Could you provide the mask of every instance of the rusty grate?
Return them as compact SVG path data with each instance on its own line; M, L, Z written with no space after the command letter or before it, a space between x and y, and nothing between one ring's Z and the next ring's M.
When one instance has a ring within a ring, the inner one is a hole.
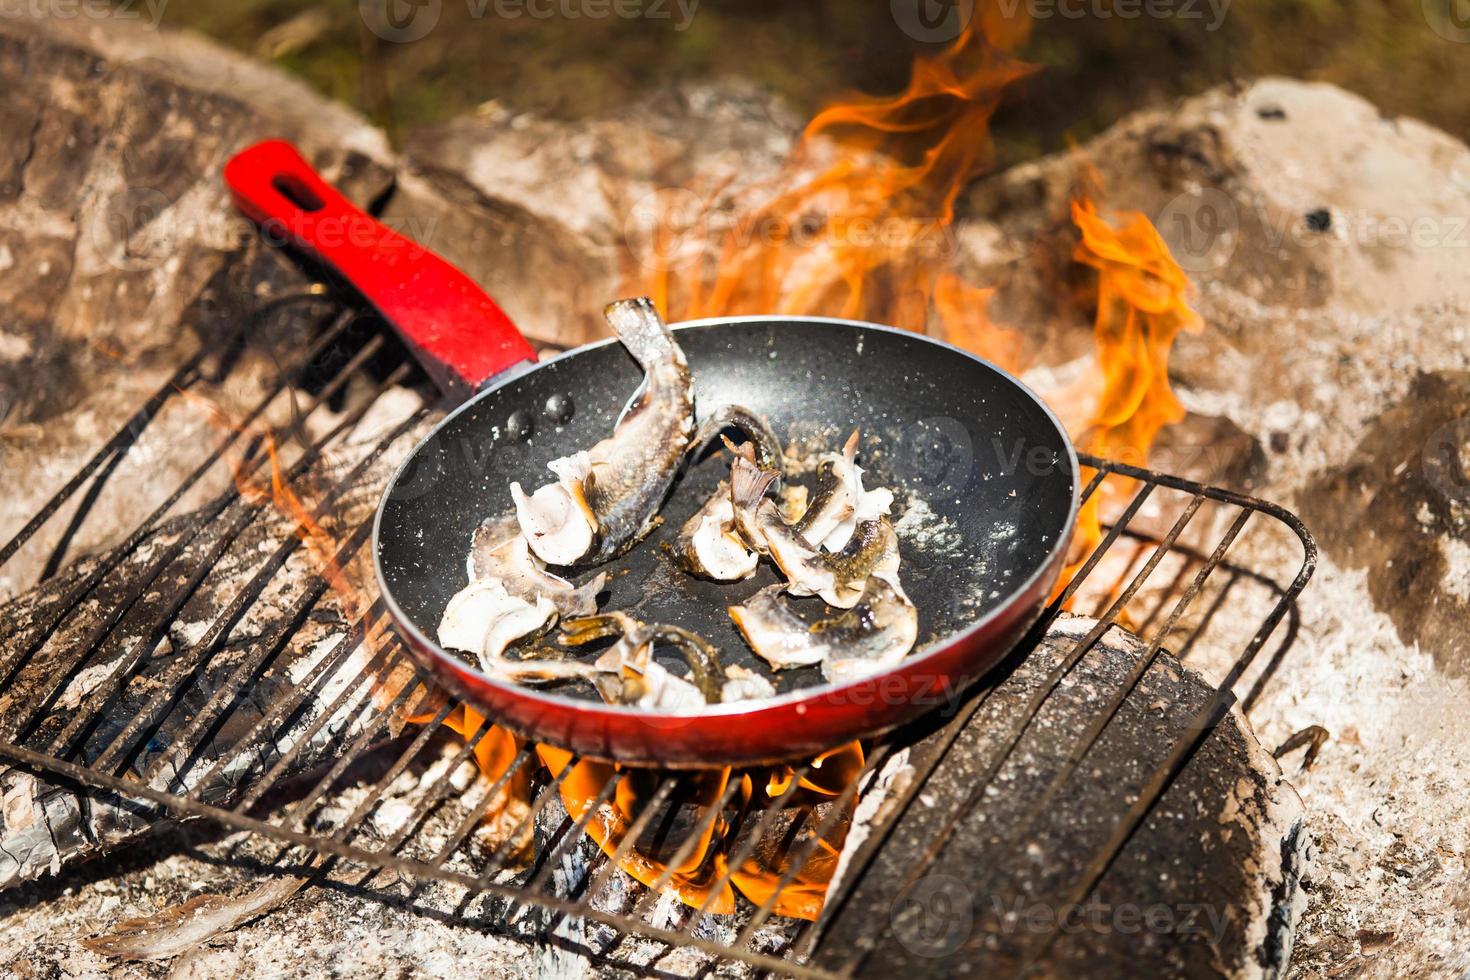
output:
M866 943L821 955L821 926L789 919L772 939L777 898L791 886L825 834L898 752L906 751L914 772L854 850L827 909L840 909L986 697L993 679L983 681L942 718L931 718L870 745L861 776L793 848L774 891L760 906L741 898L735 927L710 931L710 902L674 926L652 915L660 891L737 790L733 779L666 863L666 873L619 912L598 905L620 861L682 787L678 776L665 776L610 859L601 853L568 882L564 862L597 808L541 837L529 871L507 880L508 848L466 856L490 805L511 775L535 763L525 747L497 783L471 804L450 782L456 764L470 759L489 727L471 733L398 831L376 840L362 831L394 780L427 757L451 710L445 705L427 722L394 735L393 717L425 688L394 638L356 658L362 639L386 626L376 602L357 615L330 651L267 685L293 636L320 614L332 585L324 575L292 572L306 537L297 526L268 540L204 628L159 658L159 644L231 545L270 514L271 502L243 496L233 483L184 515L178 505L230 456L243 458L246 471L269 472L259 432L243 424L208 445L177 448L198 458L124 540L101 557L68 563L68 543L89 518L112 469L164 408L205 384L207 354L202 351L177 372L0 550L1 570L46 527L57 528L41 577L61 587L23 625L7 621L0 644L0 691L41 670L45 676L23 708L0 718L0 758L63 785L121 802L140 823L161 817L201 817L298 847L292 868L360 867L362 883L386 869L503 901L507 909L540 908L546 929L573 917L674 948L686 946L786 975L848 975L861 969ZM1066 900L1085 900L1207 735L1238 700L1249 708L1291 641L1290 627L1268 655L1265 649L1316 565L1313 540L1295 516L1265 501L1131 466L1084 457L1094 471L1083 497L1090 498L1110 475L1131 480L1126 505L1010 662L1023 657L1065 605L1095 613L1098 622L1047 675L968 791L967 806L977 806L1043 704L1107 628L1124 617L1143 639L1145 653L1123 686L1101 697L1044 798L1049 801L1097 742L1122 703L1162 648L1183 658L1205 648L1233 650L1233 659L1212 665L1221 679L1208 703L1162 755L1140 793L1119 797L1105 840L1064 887ZM321 489L309 520L326 520L341 495L434 413L425 407L400 418L343 468L325 464L387 389L413 380L413 369L380 333L363 332L360 314L313 291L268 302L241 318L240 345L263 318L286 315L318 323L318 338L281 371L240 423L252 423L280 399L299 398L304 379L314 379L290 422L272 431L290 477L312 477ZM768 807L740 815L745 832L729 860L721 883L774 831L806 765ZM546 821L570 766L541 779L522 826ZM343 566L368 545L368 520L335 529L336 561ZM353 709L376 679L401 668L409 678L390 702ZM1301 563L1281 570L1274 551L1247 543L1254 536L1296 539ZM451 829L427 852L413 831L432 815ZM57 629L80 616L87 625L58 651L47 643ZM111 572L130 562L129 587L98 597ZM1035 962L1056 938L1055 930L1032 937L1024 957ZM57 707L80 675L94 675L75 705ZM958 814L941 825L926 854L937 855ZM616 771L595 796L610 800L627 772ZM347 814L325 829L316 815L331 804ZM383 762L364 779L357 764L373 753ZM205 748L225 730L232 732L222 754ZM264 598L290 577L289 598ZM888 916L876 916L873 931L892 927Z

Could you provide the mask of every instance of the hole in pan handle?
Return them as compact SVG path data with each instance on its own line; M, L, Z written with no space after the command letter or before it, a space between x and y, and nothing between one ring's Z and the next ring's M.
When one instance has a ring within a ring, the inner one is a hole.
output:
M258 225L268 243L297 250L326 265L359 292L403 338L435 383L450 397L462 400L514 365L536 360L535 352L508 317L467 275L422 245L391 229L356 207L315 172L293 145L284 140L269 140L252 145L229 159L223 174L238 210Z

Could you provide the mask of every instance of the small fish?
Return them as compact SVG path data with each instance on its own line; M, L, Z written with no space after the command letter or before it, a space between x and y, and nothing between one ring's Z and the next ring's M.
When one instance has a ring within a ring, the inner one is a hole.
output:
M917 611L898 585L884 576L870 576L859 602L852 608L809 625L781 597L782 586L767 587L743 604L729 607L728 612L753 651L777 669L820 664L824 677L832 681L852 679L885 670L902 659L916 643L918 627Z
M741 446L732 465L731 492L733 526L751 549L770 557L788 580L787 588L795 595L818 595L835 608L851 608L861 599L867 578L877 571L896 575L899 559L896 536L886 519L864 522L862 535L850 534L847 546L835 554L826 553L813 546L798 530L785 522L776 504L764 496L775 474L758 468L746 446Z
M603 671L622 675L624 684L623 703L638 703L644 694L654 690L647 685L654 684L678 694L676 681L698 693L701 703L718 703L721 698L720 679L722 675L717 647L692 631L670 624L646 624L619 611L570 620L563 623L562 641L569 645L580 645L611 636L618 636L619 640L602 654L595 663ZM669 674L652 660L652 650L659 645L672 646L679 651L690 668L692 683ZM638 682L640 677L645 682L640 689ZM634 682L632 690L627 687L630 680ZM656 701L663 696L654 691ZM630 679L629 670L638 676Z
M823 561L834 574L834 591L842 601L832 603L840 608L848 607L860 599L869 577L876 575L896 581L900 563L897 535L888 519L882 516L858 523L846 544L839 552L821 555ZM803 594L793 589L794 594Z
M544 596L552 602L559 616L582 616L596 612L596 597L603 588L606 576L601 572L580 587L548 571L545 566L532 552L520 529L516 515L510 514L487 519L475 529L467 562L467 571L471 582L492 578L500 580L510 594L532 603L538 596Z
M438 629L438 639L442 646L473 654L488 673L500 668L506 648L516 641L549 627L556 618L556 606L544 596L538 595L531 601L512 595L500 579L490 578L472 582L449 600Z
M716 491L706 502L682 527L673 548L674 557L684 569L695 576L718 581L736 581L749 577L758 567L760 556L745 546L744 540L733 530L733 510L728 483L722 481Z
M855 429L846 442L841 453L825 453L818 463L816 487L806 511L795 526L814 547L835 551L844 548L858 524L889 513L893 499L893 493L885 488L867 491L862 484L863 469L855 464L859 435Z
M608 437L588 450L547 464L558 479L527 496L516 483L511 488L520 525L534 553L549 564L563 566L601 562L613 558L638 541L655 526L658 509L666 497L694 434L693 385L686 359L650 299L617 300L604 310L612 329L645 371L644 388Z

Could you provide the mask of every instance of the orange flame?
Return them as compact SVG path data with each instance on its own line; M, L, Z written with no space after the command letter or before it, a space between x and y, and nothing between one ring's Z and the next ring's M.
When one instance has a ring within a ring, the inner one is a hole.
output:
M858 97L830 106L814 116L774 184L752 188L744 197L771 196L747 208L709 249L682 241L717 220L710 207L692 217L664 215L648 244L653 254L639 285L673 319L758 313L820 314L872 320L923 331L935 317L958 339L971 341L1014 368L1019 360L1018 338L983 322L983 296L964 284L952 267L956 255L949 236L957 195L992 159L989 122L1008 86L1035 70L1011 55L1029 32L1029 19L1004 17L998 2L986 5L961 35L938 56L916 60L908 87L895 97Z
M778 915L814 920L820 911L846 836L850 813L843 813L778 895L775 887L790 868L790 857L822 821L813 815L820 806L835 799L861 774L864 757L860 743L854 742L818 756L784 808L797 835L769 833L758 842L751 856L731 872L729 857L745 841L735 819L739 812L762 812L786 791L796 771L786 766L736 772L727 767L679 774L677 788L640 838L627 846L617 866L636 880L652 888L667 876L666 886L685 904L718 915L735 911L733 887L759 907L776 895L771 908ZM581 759L568 771L559 788L563 802L573 820L583 819L615 773L623 773L610 801L601 805L585 823L587 833L609 857L617 856L634 824L668 773ZM536 751L553 776L560 776L572 759L570 751L539 744ZM709 812L724 796L733 779L739 788L725 812ZM693 845L677 866L669 865L693 836Z
M1097 271L1094 343L1102 384L1083 443L1088 453L1139 466L1147 464L1150 448L1161 429L1184 418L1186 412L1174 394L1167 374L1170 351L1181 330L1199 331L1201 319L1188 303L1189 281L1153 224L1141 212L1119 212L1105 219L1092 199L1084 193L1072 201L1071 216L1081 235L1072 258ZM1080 563L1101 538L1100 510L1116 501L1133 481L1112 476L1082 508L1072 551ZM1084 179L1095 187L1100 182L1084 162ZM1075 567L1064 574L1058 589L1068 581Z

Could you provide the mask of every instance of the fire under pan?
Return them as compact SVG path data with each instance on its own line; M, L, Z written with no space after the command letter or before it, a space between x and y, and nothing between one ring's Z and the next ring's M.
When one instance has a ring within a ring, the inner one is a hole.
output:
M1162 651L1224 679L1197 703L1168 744L1149 746L1136 787L1118 786L1109 805L1089 812L1090 844L1048 888L1051 902L1085 902L1210 735L1237 703L1248 711L1292 641L1295 599L1315 568L1315 545L1297 517L1268 502L1136 467L1088 457L1084 498L1112 491L1117 515L1044 618L1000 669L920 722L868 745L860 776L785 846L784 870L759 906L740 895L734 915L654 913L672 869L646 887L622 878L602 851L570 873L566 860L597 807L575 821L560 809L559 778L539 769L522 826L560 824L538 832L529 871L508 879L506 845L487 853L472 846L499 785L537 763L532 748L522 749L498 785L472 805L447 766L394 834L366 832L393 781L446 744L447 705L407 728L393 722L423 688L370 594L332 648L286 673L272 671L294 635L321 618L336 583L297 562L314 523L329 523L338 500L398 442L411 439L434 414L425 408L399 416L342 468L338 447L391 387L420 383L410 362L363 316L314 290L241 311L236 345L260 345L261 324L279 316L310 329L300 362L285 365L254 409L211 442L173 447L187 475L160 489L147 517L102 555L68 561L68 543L90 519L112 471L162 411L217 384L235 355L215 350L192 357L0 550L0 571L25 551L55 589L23 622L7 614L0 637L0 691L12 690L33 670L45 674L22 709L0 716L0 758L85 801L106 801L136 827L169 818L201 817L286 844L276 872L308 876L357 867L353 882L364 889L396 872L417 881L409 897L432 881L464 889L460 909L495 901L507 921L532 909L544 934L571 920L613 936L612 947L635 936L668 952L683 946L780 974L838 977L860 971L903 917L887 912L932 866L963 812L989 805L1001 773L1054 693L1066 686L1111 624L1122 623L1141 637L1137 663L1114 689L1094 692L1035 808L1038 815L1057 804L1069 776L1091 765L1120 709ZM963 732L982 714L999 681L1025 663L1065 609L1096 619L1056 645L1020 708L990 725L991 752L968 760L957 811L922 822L925 837L901 842L915 857L903 882L876 873L910 811L925 805ZM257 546L233 593L212 602L206 628L170 632L230 547L280 505L227 479L200 504L198 490L233 465L269 487L272 458L287 478L313 480L316 503ZM849 849L820 926L775 913L831 825L882 782L883 801ZM772 834L792 834L782 812L810 764L763 808L747 808L719 885ZM663 775L613 854L621 860L682 789L679 776ZM390 703L371 703L349 725L339 725L337 706L396 669L405 680ZM1042 960L1060 935L1061 921L1034 931L999 964L1017 973ZM366 521L333 524L334 564L345 568L368 547ZM678 866L737 791L732 779L664 865ZM292 422L272 428L269 454L258 422L279 399L295 400ZM451 829L427 847L414 830L432 817ZM488 729L467 733L455 761L468 760ZM615 879L631 900L613 911L603 897ZM611 800L627 772L612 772L594 799ZM848 914L877 895L887 908L864 919ZM59 650L47 640L66 623L83 623ZM106 585L123 565L135 569L122 589ZM330 806L347 815L327 825L317 816ZM1270 652L1266 645L1285 618L1289 624ZM360 656L364 635L384 640ZM1024 824L1007 847L1026 846ZM901 760L905 778L883 781ZM1283 570L1280 554L1300 554Z

